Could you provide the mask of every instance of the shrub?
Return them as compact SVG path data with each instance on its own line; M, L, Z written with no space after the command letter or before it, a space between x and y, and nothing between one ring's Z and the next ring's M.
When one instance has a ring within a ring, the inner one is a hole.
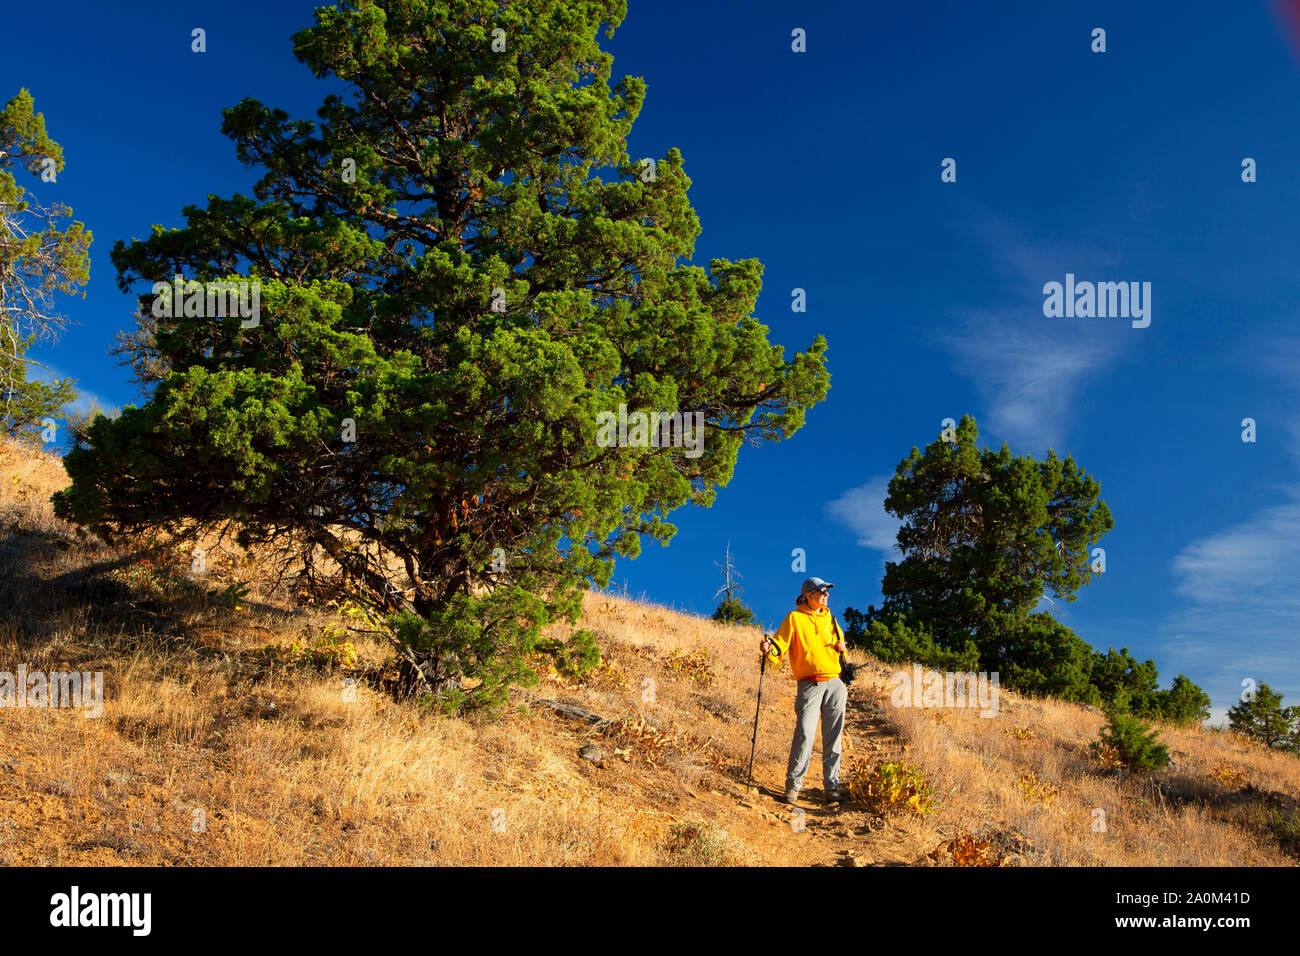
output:
M1277 840L1284 851L1294 856L1300 856L1300 808L1284 809L1275 806L1267 811L1263 821L1265 829Z
M878 761L867 770L852 773L849 783L850 796L872 809L882 813L908 808L923 816L935 812L932 802L933 789L926 781L920 769L900 759L892 761Z
M1140 720L1114 707L1108 714L1108 726L1102 729L1098 740L1090 746L1100 756L1109 746L1123 766L1135 772L1160 770L1168 764L1168 748L1158 740L1158 733Z
M1300 710L1296 707L1282 707L1282 694L1270 690L1269 685L1261 683L1254 694L1245 697L1228 711L1230 729L1256 740L1269 747L1284 749L1294 749L1290 739L1300 733Z
M1088 644L1070 629L1045 613L1036 613L1028 616L1024 621L1007 629L999 667L1006 685L1023 693L1038 696L1051 696L1062 700L1083 701L1088 695L1092 651Z
M846 621L851 622L845 636L848 645L861 647L888 664L910 662L941 670L968 672L978 669L979 656L975 645L968 642L961 651L947 648L937 643L931 631L921 624L897 618L887 624L879 618L864 624L861 615L848 609L845 613Z
M355 667L358 662L358 656L354 645L350 642L339 641L336 636L328 632L307 644L295 639L289 651L293 657L305 661L315 667L329 669L337 667Z
M1153 660L1139 662L1125 646L1117 652L1112 646L1105 654L1093 652L1090 674L1091 687L1085 702L1143 717L1160 717L1161 693L1158 689L1158 672Z
M232 610L242 610L241 601L247 600L247 596L250 590L248 583L243 581L237 581L220 590L213 590L209 592L209 596L222 605Z
M952 857L954 866L963 867L993 867L999 864L999 852L988 841L972 838L964 828L962 834L948 842L946 848Z
M712 620L722 623L741 625L753 625L757 622L753 611L743 604L739 599L733 595L727 597L717 608L712 616Z
M1180 673L1169 690L1157 692L1161 714L1165 720L1183 726L1198 725L1210 717L1211 698L1188 678Z
M1220 763L1211 770L1210 777L1232 790L1241 790L1247 783L1247 776L1244 771L1234 768L1225 763Z
M599 650L591 633L580 629L566 640L539 638L539 632L548 615L542 599L520 588L503 586L483 597L455 594L444 607L424 617L407 613L390 618L398 643L410 653L399 658L406 687L418 687L411 672L413 658L421 662L425 679L434 691L425 702L448 714L475 708L494 715L508 698L510 685L534 686L539 678L529 664L538 651L551 657L559 674L572 677L582 676L599 664Z
M1017 778L1016 785L1025 799L1029 802L1047 804L1052 803L1061 790L1060 786L1038 780L1033 771L1026 771Z
M1124 765L1114 744L1108 743L1094 743L1090 745L1094 757L1103 769L1110 769L1124 766Z

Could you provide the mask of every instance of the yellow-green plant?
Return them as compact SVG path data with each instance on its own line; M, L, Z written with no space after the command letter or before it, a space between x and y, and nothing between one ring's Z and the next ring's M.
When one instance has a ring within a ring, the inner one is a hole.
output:
M1030 802L1046 804L1052 803L1061 790L1060 786L1038 780L1033 771L1026 771L1017 778L1016 785L1026 800Z
M887 761L878 761L867 770L861 770L851 775L849 783L850 796L871 808L884 813L908 808L923 816L933 813L935 809L932 802L933 788L925 779L920 769L901 759Z
M352 643L337 640L337 634L331 634L328 627L323 635L307 643L295 638L290 649L291 656L317 667L355 667L359 661L355 647Z
M696 681L707 686L713 683L714 677L707 649L702 648L693 652L685 653L678 647L674 646L667 656L665 663L668 669L673 672L681 675L692 681Z

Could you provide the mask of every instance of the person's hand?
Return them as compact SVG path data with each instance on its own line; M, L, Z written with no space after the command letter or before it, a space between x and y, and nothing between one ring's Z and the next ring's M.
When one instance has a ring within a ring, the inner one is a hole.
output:
M843 654L847 654L847 647L845 642L841 640L834 645L834 647L839 653Z
M767 637L763 637L760 642L760 653L764 655L768 654L772 646L771 640Z

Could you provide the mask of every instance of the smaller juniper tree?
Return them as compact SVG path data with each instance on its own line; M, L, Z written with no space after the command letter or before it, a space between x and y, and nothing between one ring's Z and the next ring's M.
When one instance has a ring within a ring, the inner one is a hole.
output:
M1158 732L1126 711L1123 699L1125 695L1121 690L1119 702L1108 710L1108 726L1102 729L1099 740L1091 746L1095 749L1109 745L1128 769L1134 772L1150 772L1164 768L1169 762L1168 747L1159 741Z

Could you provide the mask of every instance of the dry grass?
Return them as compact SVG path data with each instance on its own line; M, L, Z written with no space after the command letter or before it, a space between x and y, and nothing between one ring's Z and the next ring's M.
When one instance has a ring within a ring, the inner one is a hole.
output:
M892 707L886 690L891 669L876 663L869 678L880 712L902 734L915 761L925 768L941 797L941 812L931 821L937 832L955 833L967 826L974 835L992 834L1015 842L1028 863L1071 866L1123 865L1135 866L1295 865L1259 824L1270 806L1295 807L1300 789L1300 760L1225 732L1156 724L1178 765L1154 775L1135 776L1100 764L1087 750L1105 724L1105 717L1094 709L1053 700L1029 699L1001 688L997 717L983 718L973 709L934 710ZM1249 790L1231 784L1250 780Z
M1158 785L1101 769L1086 751L1103 719L1085 708L1002 693L1000 716L990 720L960 711L893 710L882 692L889 670L871 658L851 696L846 765L905 754L934 787L937 812L926 819L806 806L797 815L771 801L782 785L791 727L792 680L787 672L767 675L755 769L762 795L745 794L757 675L757 630L722 626L663 607L596 594L587 595L582 625L598 633L605 664L582 684L547 675L535 693L594 711L611 721L598 729L536 706L521 692L501 721L432 718L389 696L383 678L385 648L358 640L356 667L296 664L264 649L310 643L339 620L333 607L303 607L290 598L292 581L273 592L259 570L258 556L233 552L216 558L202 581L188 575L186 555L154 557L107 547L52 519L47 495L67 482L57 459L0 443L0 670L37 667L104 671L106 684L102 719L67 710L0 709L0 864L358 865L726 865L944 862L943 847L958 861L1069 865L1269 865L1294 863L1258 824L1260 814L1300 794L1300 762L1229 735L1200 730L1164 730L1180 767L1156 776ZM252 587L235 608L212 593L239 579ZM1093 808L1105 809L1106 832L1093 831ZM595 761L578 755L588 742L601 751ZM818 784L820 758L815 755L807 784Z

